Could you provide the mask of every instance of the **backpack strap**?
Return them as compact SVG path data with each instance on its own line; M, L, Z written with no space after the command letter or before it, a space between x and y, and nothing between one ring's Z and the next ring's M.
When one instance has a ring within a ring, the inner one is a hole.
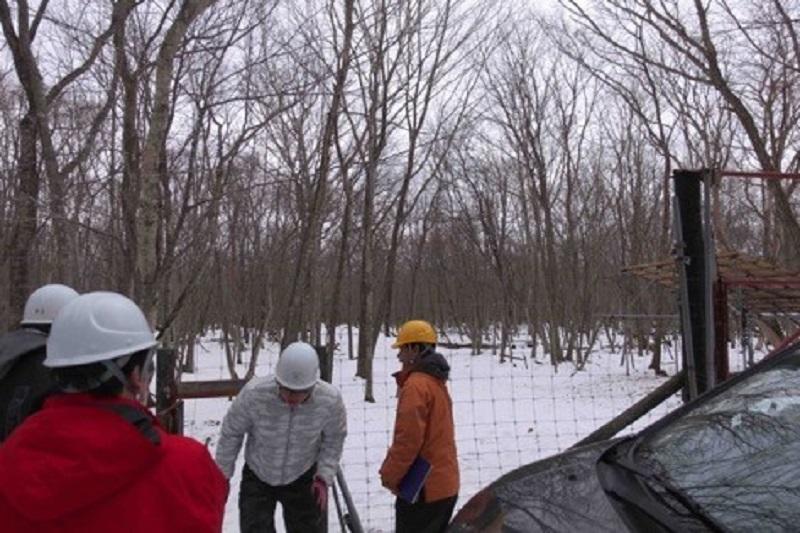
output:
M161 439L159 434L149 415L141 410L129 405L117 404L107 404L99 406L103 410L114 412L130 423L148 440L156 446L160 445Z

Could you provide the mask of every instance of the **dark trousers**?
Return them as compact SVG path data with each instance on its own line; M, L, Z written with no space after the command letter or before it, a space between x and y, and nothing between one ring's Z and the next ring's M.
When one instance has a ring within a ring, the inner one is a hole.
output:
M395 504L395 527L396 533L439 533L444 532L451 518L458 495L433 502L419 502L412 504L398 497Z
M282 506L284 521L287 533L311 533L323 531L323 517L316 503L311 489L315 466L288 485L272 486L260 480L245 463L243 471L239 495L240 527L241 533L275 533L274 516L276 505L279 501Z

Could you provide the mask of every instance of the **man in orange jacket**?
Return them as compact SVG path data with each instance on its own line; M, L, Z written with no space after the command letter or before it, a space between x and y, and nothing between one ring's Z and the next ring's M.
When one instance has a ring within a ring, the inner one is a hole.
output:
M437 338L434 328L427 322L420 320L410 320L401 327L392 348L399 348L398 358L403 368L394 375L400 388L393 441L380 470L382 484L398 496L395 505L395 528L397 533L431 533L444 531L452 515L459 491L459 476L451 399L446 386L450 368L443 356L435 351ZM431 466L417 501L408 501L399 495L400 482L419 456Z

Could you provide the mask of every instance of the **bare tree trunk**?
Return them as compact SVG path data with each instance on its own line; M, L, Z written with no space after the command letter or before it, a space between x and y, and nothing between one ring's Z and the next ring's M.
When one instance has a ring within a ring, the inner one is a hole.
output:
M140 179L140 163L141 149L139 135L137 129L137 116L138 94L137 80L130 67L125 49L126 45L126 20L129 13L116 9L114 16L116 20L113 40L115 55L115 71L122 83L122 168L120 197L122 224L123 229L121 243L123 260L119 263L120 269L116 273L117 289L128 294L134 294L136 265L137 261L136 228L136 213L138 206L138 186Z
M39 176L37 168L37 145L36 122L29 112L20 120L19 155L17 170L18 188L15 195L14 227L8 251L9 259L9 313L8 330L21 321L24 304L31 289L30 273L31 269L31 252L36 233L37 215L37 205L39 194Z
M330 167L330 152L336 140L334 137L337 132L338 115L344 95L344 91L352 50L352 40L354 29L354 0L347 0L344 5L345 15L345 26L342 49L339 56L338 66L332 100L323 135L323 141L319 175L327 177ZM336 342L336 327L339 321L339 312L341 290L349 244L350 223L352 203L351 187L349 182L347 165L343 161L340 153L341 172L345 199L341 236L341 243L337 260L336 272L330 306L330 311L326 335L326 341L328 359L332 364Z
M415 251L410 273L410 294L405 314L406 317L410 317L415 316L417 309L417 300L419 292L418 284L419 286L420 271L423 259L428 248L426 246L430 229L432 225L431 219L435 210L436 202L432 202L430 207L423 220L421 233L418 237L418 244Z
M237 361L240 357L239 337L238 332L238 326L226 320L222 324L222 333L223 337L222 341L224 346L227 368L231 379L238 379L236 368Z
M372 341L375 318L374 312L373 265L373 233L374 189L375 171L368 171L365 179L364 196L364 204L362 218L362 229L363 233L360 272L359 330L357 376L365 379L365 401L371 402L375 401L372 390L372 364L374 357L374 345Z
M364 199L361 229L363 234L360 270L359 331L357 375L365 380L365 401L374 402L372 373L375 343L380 322L375 303L375 215L375 193L381 156L387 144L391 110L390 84L393 80L396 65L387 66L389 48L386 43L390 25L390 19L386 3L381 6L381 13L373 14L374 27L365 28L366 32L373 32L374 38L370 46L368 70L361 82L364 89L363 101L366 112L362 148L364 155ZM401 54L403 49L403 39L396 41L395 53ZM361 19L361 23L367 25L368 21Z
M333 280L334 284L331 297L330 308L326 335L327 339L326 343L328 356L332 362L336 344L336 328L340 320L341 293L349 251L350 232L352 212L352 188L349 182L347 166L343 165L341 170L345 197L345 201L342 224L339 250L337 260L336 273ZM348 324L350 322L348 313ZM349 349L352 354L351 345Z
M653 341L653 353L651 361L648 368L653 370L656 375L662 376L666 375L662 368L662 350L665 337L663 327L659 326L656 326L653 336L652 343Z
M196 368L195 349L197 340L194 336L190 335L185 339L184 352L180 372L194 373Z
M140 306L151 321L155 318L158 300L157 289L159 285L159 271L157 243L160 215L160 201L161 163L164 157L164 148L168 132L173 77L175 59L190 25L217 0L184 0L176 17L167 31L158 53L156 64L156 74L152 113L142 156L142 169L138 216L136 220L136 241L137 251L136 278L137 286L136 295Z

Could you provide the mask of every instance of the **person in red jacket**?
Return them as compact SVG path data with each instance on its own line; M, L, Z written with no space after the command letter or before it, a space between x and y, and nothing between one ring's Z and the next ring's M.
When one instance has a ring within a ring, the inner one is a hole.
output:
M143 405L153 372L154 336L141 310L130 299L115 293L99 292L82 295L69 302L56 316L48 339L45 365L51 368L60 393L49 397L40 411L26 419L0 447L0 530L7 533L182 532L220 532L228 485L205 447L192 439L166 434Z
M455 441L452 404L446 385L450 368L443 356L435 351L437 340L436 332L429 323L421 320L410 320L401 327L393 348L399 348L398 358L402 365L402 370L394 374L399 387L399 394L393 440L380 470L382 484L398 496L395 505L395 529L397 533L435 533L444 531L452 515L459 491L459 471ZM400 494L400 483L417 458L421 458L431 466L417 500L409 501Z

